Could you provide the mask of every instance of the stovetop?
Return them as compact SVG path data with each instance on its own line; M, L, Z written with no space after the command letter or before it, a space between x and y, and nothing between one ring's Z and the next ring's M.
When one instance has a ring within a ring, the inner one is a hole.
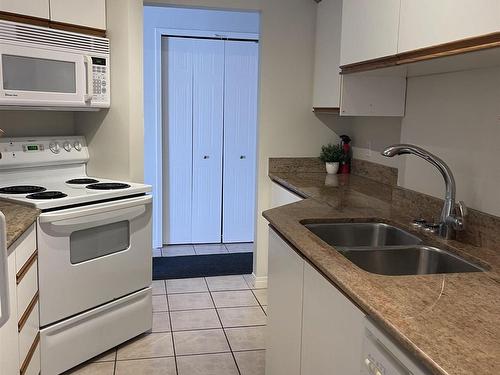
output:
M81 184L67 183L68 179L58 179L54 178L36 179L36 185L34 180L17 180L13 185L11 180L6 185L0 177L0 197L15 202L31 205L42 210L71 206L130 196L148 193L152 190L149 185L98 178L83 176L74 177L74 178L83 179L92 179L100 182L83 183ZM22 189L23 193L2 193L2 189L18 185L39 187L39 191L33 191L23 187Z
M0 197L11 201L30 205L43 210L61 209L70 206L85 205L113 199L119 199L149 193L152 186L136 183L119 181L87 175L86 166L89 159L88 149L84 137L76 136L66 137L6 138L0 139Z

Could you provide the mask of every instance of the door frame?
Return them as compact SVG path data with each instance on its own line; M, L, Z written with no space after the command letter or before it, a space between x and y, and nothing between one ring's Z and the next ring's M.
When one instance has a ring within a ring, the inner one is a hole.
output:
M144 88L152 89L152 96L145 95L144 105L145 123L144 131L145 147L144 164L145 162L145 180L149 182L152 186L153 202L153 248L159 248L163 246L163 191L162 187L163 183L163 135L162 126L163 122L162 73L162 56L161 43L162 37L184 37L221 39L254 40L260 41L260 35L257 33L247 33L220 31L211 31L165 28L154 28L154 68L151 74L144 74ZM146 51L142 54L146 57ZM255 163L259 162L256 157ZM146 114L152 114L148 117ZM256 131L258 133L258 124Z

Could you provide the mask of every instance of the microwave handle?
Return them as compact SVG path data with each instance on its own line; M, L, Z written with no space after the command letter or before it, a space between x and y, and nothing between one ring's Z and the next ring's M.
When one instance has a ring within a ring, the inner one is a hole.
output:
M86 75L86 92L87 92L84 97L85 102L87 102L91 101L94 94L93 89L93 66L92 59L90 56L86 55L84 57L84 66L85 64L87 74Z
M9 286L8 265L7 253L6 234L6 223L4 214L0 211L0 277L0 287L0 328L9 320L10 316Z

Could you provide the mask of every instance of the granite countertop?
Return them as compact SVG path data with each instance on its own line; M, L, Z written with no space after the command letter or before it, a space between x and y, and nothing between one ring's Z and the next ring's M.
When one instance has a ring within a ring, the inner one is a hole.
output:
M0 210L4 215L6 219L7 243L7 247L10 247L36 220L40 213L38 209L25 205L12 203L5 200L0 199Z
M328 176L323 173L288 173L270 172L269 178L307 199L266 211L262 214L300 253L399 343L409 351L434 374L445 375L473 374L478 375L500 375L500 254L494 249L474 246L455 241L441 239L416 230L409 224L412 218L405 216L391 204L391 194L393 187L364 177L352 175L340 175ZM378 220L396 225L420 237L426 244L439 246L457 254L485 268L487 272L479 273L423 275L409 276L386 276L369 273L356 266L305 228L300 222L319 220L336 221L357 221Z

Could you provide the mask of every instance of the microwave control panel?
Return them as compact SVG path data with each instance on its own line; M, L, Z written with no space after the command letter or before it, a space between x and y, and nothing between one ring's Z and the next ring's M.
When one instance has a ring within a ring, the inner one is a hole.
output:
M109 106L110 102L109 81L110 74L109 73L109 59L102 57L92 57L93 88L93 93L92 102L93 106L98 106L102 105L104 107Z

